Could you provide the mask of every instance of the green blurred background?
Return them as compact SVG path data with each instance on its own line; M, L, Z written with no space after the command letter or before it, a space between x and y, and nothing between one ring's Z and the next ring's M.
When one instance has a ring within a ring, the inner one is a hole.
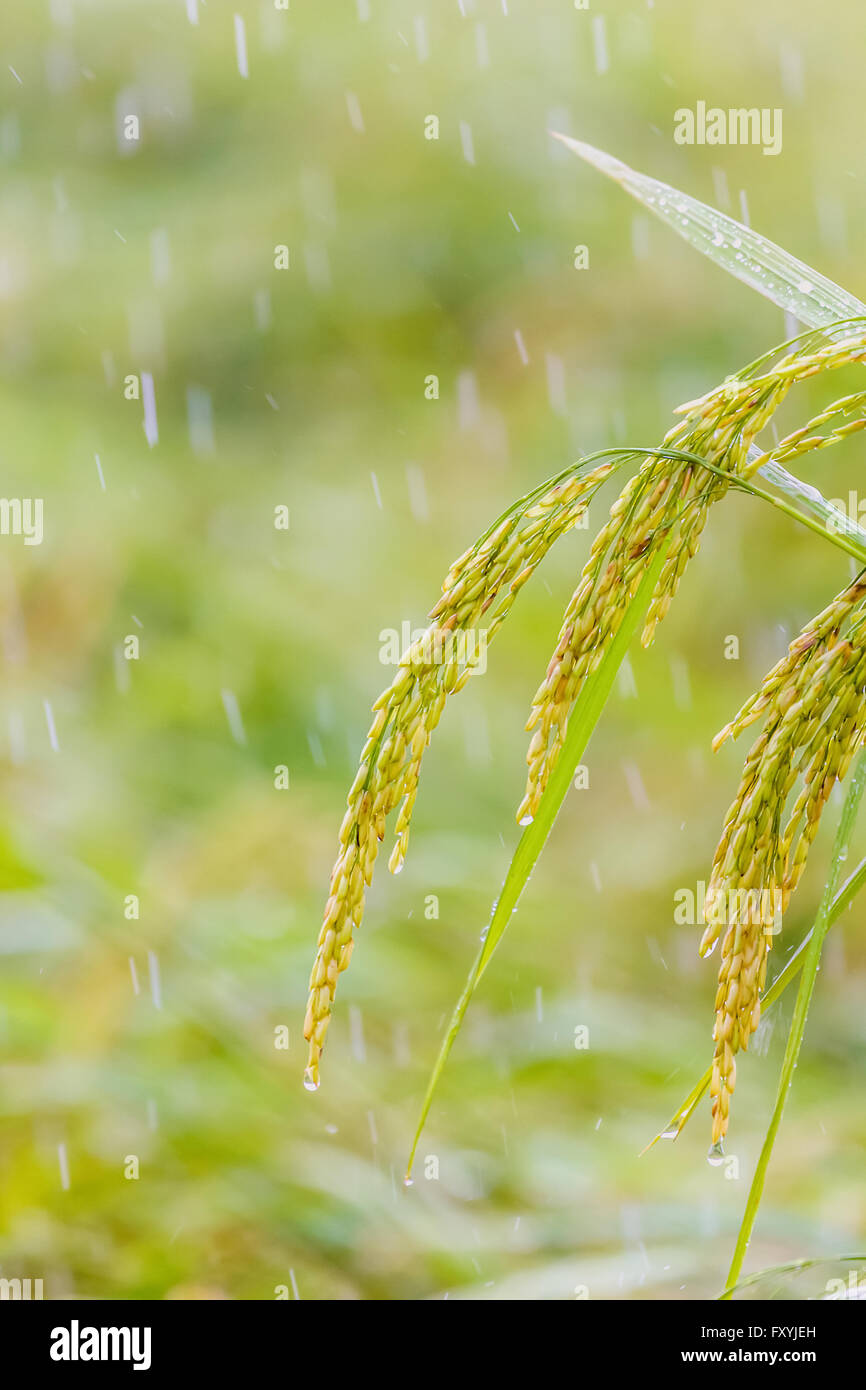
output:
M652 650L634 655L589 750L590 789L573 793L455 1047L408 1190L401 1175L429 1068L515 844L527 738L522 729L590 539L578 530L559 543L491 649L488 671L451 705L426 760L406 871L392 880L382 859L350 973L342 981L318 1094L303 1091L305 991L340 820L373 700L393 673L378 660L382 630L422 624L450 561L519 494L590 449L660 440L673 409L793 332L780 312L703 260L545 133L558 127L741 217L856 293L863 294L862 7L859 2L644 0L506 0L293 0L287 12L267 0L36 0L3 9L0 78L0 342L4 495L44 498L44 544L0 537L3 666L0 957L0 1276L44 1277L46 1297L174 1297L427 1298L702 1298L720 1289L770 1108L792 1001L790 994L740 1067L726 1169L709 1166L706 1102L678 1140L638 1157L709 1061L716 962L697 959L700 928L674 925L674 893L705 878L747 743L711 756L710 739L849 572L845 556L749 497L724 501ZM831 939L748 1268L865 1249L866 936L859 904ZM784 152L674 145L673 111L697 101L784 109ZM832 810L788 919L781 952L798 941L821 892ZM842 498L860 477L856 443L810 458L808 480ZM128 374L153 376L159 441L145 438L142 402L123 397ZM792 423L829 399L824 385L799 389ZM574 270L574 245L589 246L590 269ZM126 115L139 116L140 140L122 138ZM739 637L740 660L723 659L727 636Z

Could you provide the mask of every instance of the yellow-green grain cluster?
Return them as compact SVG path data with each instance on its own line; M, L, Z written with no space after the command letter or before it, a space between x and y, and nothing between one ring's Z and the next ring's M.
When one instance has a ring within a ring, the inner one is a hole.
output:
M715 856L705 899L706 930L701 943L702 956L713 949L724 928L715 1008L713 1077L711 1081L713 1142L718 1144L725 1135L736 1075L735 1054L746 1046L760 1019L760 996L764 988L768 952L801 875L825 805L836 782L842 778L863 735L866 712L866 579L861 575L800 633L757 691L714 741L715 748L763 716L764 728L748 755L736 799L729 809ZM745 905L732 919L719 907L733 900ZM788 814L786 807L797 783L803 784Z
M643 645L649 645L676 592L689 559L696 555L710 506L726 493L728 481L697 463L654 456L647 458L612 506L608 522L594 540L578 586L568 606L558 640L545 677L534 697L526 729L534 734L527 753L528 775L524 797L517 814L523 824L533 819L566 737L569 716L585 679L594 670L617 631L643 575L661 545L669 550L650 604L642 636ZM687 417L666 435L662 448L696 455L733 476L744 471L752 440L779 403L788 386L774 380L766 390L749 383L726 384L709 397L683 408Z
M449 695L461 689L477 669L482 641L460 642L459 636L472 634L489 644L527 579L557 538L580 521L591 497L617 465L612 460L589 470L574 469L550 486L529 495L451 566L426 633L403 653L394 680L373 704L374 718L348 798L312 973L304 1033L309 1045L306 1083L311 1089L318 1085L320 1060L339 974L349 966L355 931L361 924L365 898L389 815L397 809L396 838L388 866L393 874L400 871L405 857L422 758Z
M527 753L528 772L525 793L516 815L522 824L533 820L566 737L568 720L584 680L595 669L615 635L644 572L661 545L669 550L649 606L641 643L648 647L676 592L688 562L697 553L709 510L737 479L748 479L769 459L778 461L840 441L866 424L863 418L841 425L825 437L814 433L821 425L866 405L866 392L844 397L768 452L749 458L752 443L795 383L822 372L866 359L866 332L861 327L839 338L839 331L806 335L790 352L776 351L699 399L681 406L677 413L685 417L666 435L661 449L698 456L708 467L679 458L648 457L612 506L608 522L597 535L566 613L545 678L534 696L526 729L533 734Z
M646 568L664 547L665 557L646 617L641 641L649 645L699 544L710 508L734 485L743 485L763 463L783 461L838 442L866 425L866 417L840 422L866 407L866 391L846 396L762 454L752 444L793 385L820 372L866 360L866 329L861 321L811 333L770 353L700 399L687 403L659 450L649 452L612 507L608 521L596 537L563 621L556 649L531 707L527 789L517 815L522 824L534 818L566 736L568 720L582 685L613 641ZM749 755L737 799L728 813L708 892L709 925L701 949L708 951L726 925L716 1006L713 1141L725 1134L735 1073L734 1056L757 1024L769 942L760 893L780 891L785 904L799 877L822 810L834 782L844 774L862 727L866 655L861 644L863 583L857 580L808 627L719 739L764 716L767 726ZM633 449L603 462L586 460L520 500L450 567L425 635L402 655L395 678L373 706L374 718L349 795L311 978L304 1032L310 1044L306 1084L315 1088L338 977L348 965L388 815L397 812L390 870L399 873L405 857L422 758L448 697L467 683L522 587L558 537L580 522L595 492L624 460L644 453ZM731 890L760 892L731 922L718 909L718 896ZM784 805L798 777L804 782L788 821L782 828Z

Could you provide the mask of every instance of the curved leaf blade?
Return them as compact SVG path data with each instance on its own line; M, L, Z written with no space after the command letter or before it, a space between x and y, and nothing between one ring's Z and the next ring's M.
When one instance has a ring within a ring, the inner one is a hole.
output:
M866 314L866 304L768 239L730 217L663 182L640 173L602 150L552 130L551 134L573 152L620 184L627 192L712 261L805 324L821 328L833 322Z
M427 1119L438 1083L473 994L515 910L534 866L552 829L575 772L609 696L618 670L645 614L668 549L664 543L646 570L626 610L619 628L598 666L586 680L570 717L566 739L543 796L535 820L524 830L510 865L488 928L454 1011L427 1087L408 1162L406 1178L409 1182L418 1143Z

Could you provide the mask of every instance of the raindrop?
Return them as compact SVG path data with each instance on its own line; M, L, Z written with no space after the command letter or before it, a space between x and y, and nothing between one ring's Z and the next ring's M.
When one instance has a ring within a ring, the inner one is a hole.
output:
M305 1071L303 1084L305 1089L310 1092L316 1092L319 1088L319 1082L313 1075L310 1069L308 1067Z
M609 57L605 27L605 20L603 16L598 16L593 19L592 28L592 36L596 71L600 76L609 70Z
M158 958L154 952L149 950L147 954L152 999L154 1006L157 1010L161 1010L162 1005L160 971Z
M462 149L465 161L471 165L475 165L474 147L471 128L467 122L461 121L459 125L460 136Z
M347 111L350 123L355 131L359 133L364 133L365 127L359 100L356 94L348 90L345 95L346 99Z
M718 1141L716 1144L712 1145L708 1152L707 1159L708 1163L712 1166L720 1166L724 1161L724 1151L722 1142Z
M249 77L245 24L241 15L234 14L234 25L237 65L240 76L245 79Z
M242 746L246 744L246 736L237 698L234 692L228 689L222 689L221 694L222 702L229 726L230 733L235 742Z
M43 705L51 748L55 751L59 751L59 743L51 703L47 700L43 700Z
M158 441L158 428L153 377L151 373L141 372L141 385L144 415L144 430L148 443L152 448Z

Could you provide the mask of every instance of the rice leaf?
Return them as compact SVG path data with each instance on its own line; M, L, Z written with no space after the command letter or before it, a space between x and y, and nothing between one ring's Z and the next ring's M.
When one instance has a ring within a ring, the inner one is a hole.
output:
M866 304L766 238L728 216L658 180L639 173L611 155L558 132L550 133L577 155L619 183L634 198L664 221L694 248L802 322L816 328L866 314Z
M438 1083L472 996L515 910L537 860L552 829L575 772L609 696L619 668L631 642L648 609L651 596L667 555L668 545L662 545L643 576L625 612L620 627L597 667L586 680L570 717L565 742L541 801L538 814L521 836L481 945L453 1014L429 1081L408 1161L406 1178L409 1182L416 1151Z
M761 476L785 496L794 499L798 505L798 510L812 515L821 523L821 528L826 536L847 538L853 548L849 552L857 558L866 546L866 530L825 499L818 489L791 474L778 462L770 461L758 470ZM749 455L755 457L759 452L754 444Z
M641 174L606 152L557 132L551 134L592 166L616 180L629 193L708 258L814 329L866 314L866 304L772 242L732 218L658 180ZM847 535L856 543L866 544L866 531L830 505L816 489L789 474L780 464L771 461L759 470L762 476L784 493L795 498L825 524L831 521L836 534ZM760 453L753 444L752 457Z
M863 1296L861 1291L866 1285L861 1275L861 1269L866 1269L866 1256L860 1254L805 1258L766 1268L746 1277L732 1290L732 1294L759 1289L761 1299L791 1298L790 1287L803 1282L802 1275L817 1274L826 1281L824 1291L814 1295L819 1299L857 1299ZM837 1278L836 1283L847 1283L845 1294L827 1292L827 1275L835 1270L848 1276L845 1281ZM802 1298L811 1296L798 1289L798 1296ZM854 1277L853 1288L851 1281L852 1273Z

